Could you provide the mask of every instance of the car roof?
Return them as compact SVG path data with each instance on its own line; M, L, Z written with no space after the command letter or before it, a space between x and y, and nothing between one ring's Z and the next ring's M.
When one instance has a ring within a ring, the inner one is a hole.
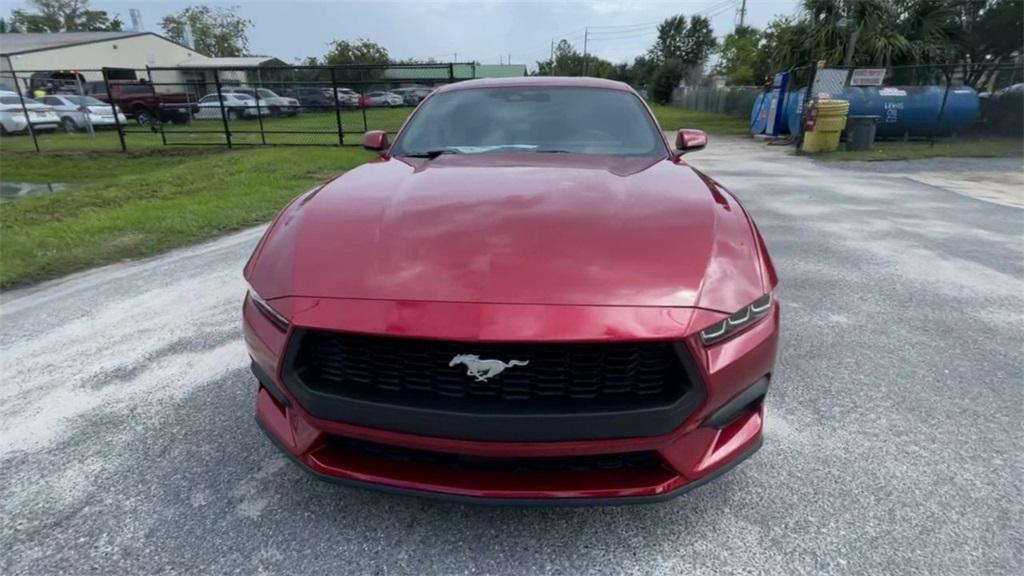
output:
M609 89L630 92L634 92L632 88L626 83L605 79L585 77L535 76L528 77L517 77L469 80L441 86L436 90L438 93L459 90L482 88L517 87L573 87Z

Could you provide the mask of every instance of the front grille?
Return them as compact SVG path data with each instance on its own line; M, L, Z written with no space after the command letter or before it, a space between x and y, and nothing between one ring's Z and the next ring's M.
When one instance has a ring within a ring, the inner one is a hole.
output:
M681 398L691 387L676 344L667 342L597 343L478 343L425 340L315 331L304 332L293 362L294 375L309 389L324 394L388 404L469 412L502 413L586 412L617 411L665 406ZM467 374L467 364L450 365L454 357L471 353L484 360L523 361L528 364L508 367L492 378L477 378Z
M482 471L508 473L540 473L563 472L583 473L616 470L649 470L663 468L662 461L656 452L650 451L580 456L538 457L483 457L406 448L335 436L329 439L328 444L332 450L377 459L383 459L410 465L431 466L463 471Z

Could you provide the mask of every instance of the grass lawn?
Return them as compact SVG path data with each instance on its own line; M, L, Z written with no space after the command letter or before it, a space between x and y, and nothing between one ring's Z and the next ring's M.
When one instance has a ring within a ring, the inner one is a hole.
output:
M161 148L129 153L55 153L45 154L4 152L0 157L0 174L6 182L68 182L75 188L63 192L0 202L0 286L5 287L55 277L85 268L135 257L142 257L209 238L219 234L268 221L287 201L315 184L374 157L358 147L313 148L260 148L244 150Z
M107 130L96 135L52 133L39 136L43 153L33 153L31 139L23 135L0 137L0 182L69 183L67 191L0 202L0 288L25 284L116 261L147 256L270 220L287 201L314 185L375 157L355 146L335 146L338 137L332 112L263 120L266 130L317 130L317 134L268 134L270 143L319 143L333 145L320 147L281 147L243 146L227 151L222 133L187 134L187 130L220 130L221 120L195 121L191 126L165 126L167 140L184 146L163 146L160 135L133 126L128 136L128 153L120 153L116 133ZM715 134L745 133L745 122L730 117L659 106L653 108L665 130L694 126ZM372 109L367 112L367 128L396 131L411 109ZM343 125L356 143L364 129L361 111L344 112ZM254 130L259 124L253 120L231 122L232 130ZM237 132L232 141L258 143L260 135ZM215 146L187 146L201 143L222 144Z
M663 130L673 131L683 128L693 128L703 130L709 134L724 135L750 135L750 124L749 120L722 114L687 110L672 106L654 105L650 105Z
M986 138L964 138L940 140L934 143L913 141L904 142L900 141L877 141L871 151L851 151L841 150L814 156L815 158L831 161L865 160L870 161L905 160L938 157L1024 157L1024 141L1019 138L993 137Z

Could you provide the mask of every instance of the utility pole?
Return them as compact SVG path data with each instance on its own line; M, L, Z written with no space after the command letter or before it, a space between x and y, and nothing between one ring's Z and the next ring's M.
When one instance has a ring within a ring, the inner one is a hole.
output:
M587 76L588 64L588 41L589 29L585 28L584 46L583 61L583 76Z
M454 54L453 52L453 62L458 62L457 53L456 51Z
M510 65L511 63L511 53L509 52L507 56L507 60L506 63Z
M551 49L549 61L551 62L551 68L550 75L554 76L555 74L554 48L555 43L553 38L551 41Z
M746 7L747 0L742 0L741 6L739 10L739 23L738 27L743 28L745 23Z

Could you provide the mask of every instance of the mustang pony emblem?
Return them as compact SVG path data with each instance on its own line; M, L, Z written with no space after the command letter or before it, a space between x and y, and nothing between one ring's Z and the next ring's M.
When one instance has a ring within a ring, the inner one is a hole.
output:
M493 359L481 360L478 355L472 354L460 354L453 357L449 364L450 368L463 363L467 368L467 375L475 377L478 382L486 381L511 367L528 365L529 361L511 360L507 363Z

